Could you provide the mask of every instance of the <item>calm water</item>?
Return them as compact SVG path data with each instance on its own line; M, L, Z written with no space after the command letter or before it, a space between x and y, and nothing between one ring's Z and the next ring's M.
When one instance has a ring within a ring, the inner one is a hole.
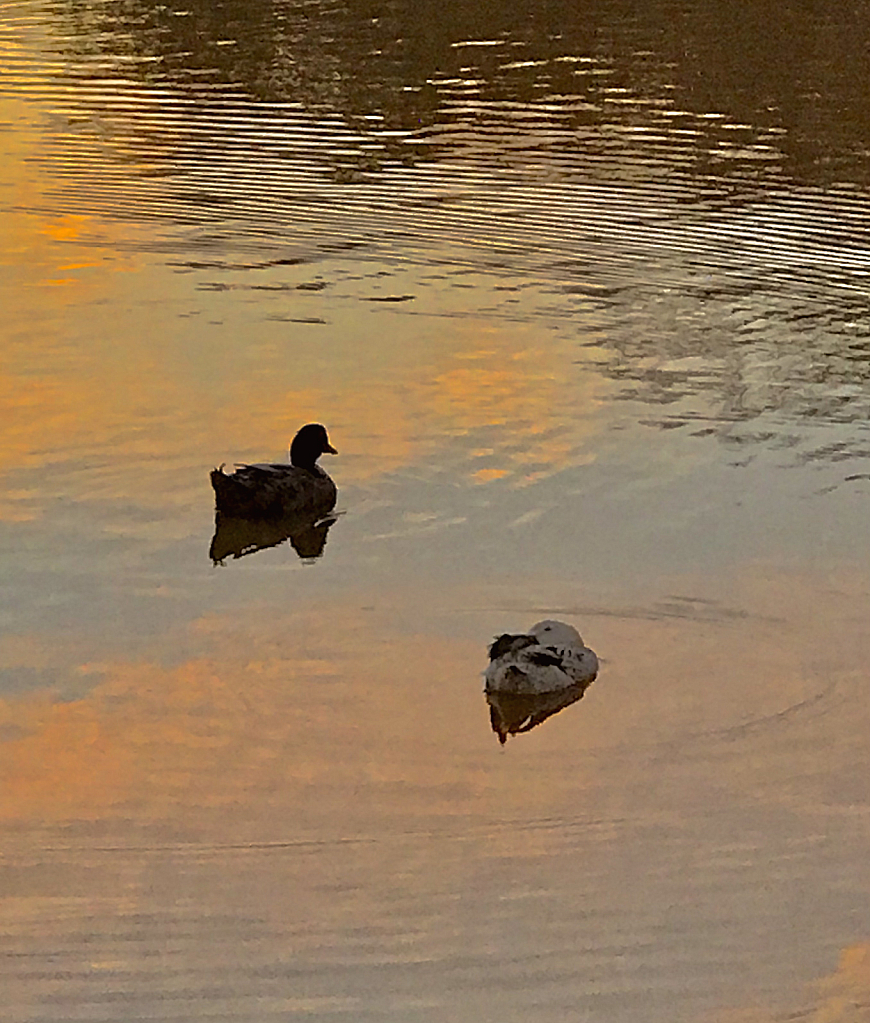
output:
M385 2L22 0L0 6L0 299L1 319L0 933L3 1022L144 1020L680 1023L862 1023L870 1012L870 584L870 8L864 3L670 2ZM285 543L213 565L211 467L226 461L281 459L296 428L310 419L326 423L340 456L329 460L341 510L316 561ZM481 689L488 641L546 616L572 621L602 660L601 675L582 700L499 746Z

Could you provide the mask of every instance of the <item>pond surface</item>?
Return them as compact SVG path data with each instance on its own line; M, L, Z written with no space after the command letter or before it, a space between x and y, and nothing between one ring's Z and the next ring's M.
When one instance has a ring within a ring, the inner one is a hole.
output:
M392 2L19 0L0 13L0 303L3 307L0 433L0 826L0 932L4 1021L289 1020L676 1023L687 1021L858 1023L870 1006L870 584L870 16L866 4L664 2ZM339 487L338 516L319 545L281 543L212 563L214 508L208 472L222 462L280 460L298 426L323 421L339 454L322 460ZM572 622L601 659L600 676L581 699L500 745L481 686L491 637L549 617Z

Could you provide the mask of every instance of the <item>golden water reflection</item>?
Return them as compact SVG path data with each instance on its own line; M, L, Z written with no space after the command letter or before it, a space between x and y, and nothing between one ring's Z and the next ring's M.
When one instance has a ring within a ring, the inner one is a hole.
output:
M439 9L434 37L410 5L376 13L319 5L194 3L189 11L26 0L8 12L25 42L1 38L11 69L0 96L4 339L0 356L0 525L6 562L0 659L0 806L4 1020L306 1016L520 1021L558 1019L694 1023L757 992L758 1020L772 1019L836 948L842 965L819 989L808 1019L846 1023L866 1003L868 664L865 506L866 330L862 63L854 10L785 17L783 53L749 83L743 71L770 11L753 3L723 46L718 16L702 4L687 13L688 51L661 5L580 8ZM270 535L217 534L212 553L258 551L221 571L207 565L214 464L279 459L300 423L325 421L343 455L334 472L347 512L316 567L305 567ZM553 613L582 627L606 668L582 701L502 747L494 741L480 677L490 636ZM818 49L804 27L826 28Z
M449 611L449 606L485 606L485 590L441 590L440 609L410 630L405 619L429 604L411 589L367 609L366 590L318 607L283 612L272 606L205 615L189 626L204 652L171 668L148 662L77 663L74 670L95 680L84 698L59 703L48 691L4 700L0 813L7 818L94 818L120 811L152 818L198 807L233 806L245 813L278 798L288 805L330 791L371 789L373 800L397 798L411 818L424 791L426 812L481 812L489 785L515 761L491 760L482 683L473 681L486 664L486 636L511 624L509 613ZM858 578L825 579L825 610L816 605L820 580L794 575L767 578L765 568L735 580L733 596L741 613L689 600L621 615L598 615L588 594L579 622L601 650L608 670L585 698L583 714L561 714L514 749L549 748L581 758L586 783L599 774L594 759L640 744L644 757L682 747L682 755L699 753L706 743L727 757L736 793L754 776L757 757L771 756L763 789L775 794L779 744L792 742L791 765L803 763L812 776L817 749L801 747L802 728L837 729L845 712L852 722L838 737L837 754L846 764L863 710L853 704L854 670L867 650L861 617L848 608L869 598ZM530 776L513 775L509 803L542 798L553 812L582 779L566 778L556 762ZM21 662L31 647L24 636L4 646L5 663ZM563 583L539 580L528 589L558 596ZM834 616L838 624L836 650L827 643ZM691 579L672 580L683 591L692 587ZM471 622L483 622L476 637L468 633ZM52 645L46 636L40 640L44 658ZM619 753L622 770L635 770Z
M562 1000L603 1019L602 989L630 1014L636 999L647 1000L646 1020L704 1018L674 1009L688 985L704 982L711 1004L740 1006L746 990L765 989L784 1001L783 978L812 978L822 943L842 934L841 898L858 908L870 900L870 878L861 866L870 794L865 770L868 718L862 687L868 596L863 580L844 569L838 576L779 575L765 567L732 580L730 604L689 599L700 579L670 579L671 602L595 608L592 594L573 594L580 606L566 611L571 594L555 580L530 580L515 611L495 611L485 589L441 591L442 606L419 619L419 595L403 592L389 605L363 592L287 614L268 604L232 615L208 614L191 626L204 651L172 667L146 661L78 664L95 681L87 695L65 703L36 692L0 704L0 817L4 821L7 933L35 965L61 950L67 981L58 986L47 968L11 974L10 1005L17 1008L56 996L64 1006L92 1002L106 985L120 988L138 1013L152 1006L157 951L162 948L182 977L212 978L208 991L189 978L177 990L186 1012L203 1007L248 1019L264 998L283 1010L324 1009L337 997L351 1012L372 1011L385 977L406 1014L422 998L435 1009L471 1019L483 997L507 1020L521 1020L541 990L527 979L532 968ZM601 654L606 669L576 710L561 713L504 748L492 742L480 678L492 633L528 619L537 591L552 594ZM821 992L817 1018L852 1023L841 998L864 980L864 951L846 954L840 979ZM800 933L793 932L794 891L807 909ZM827 870L838 876L838 895L818 885ZM91 935L86 951L75 938L84 926Z
M429 458L444 437L481 438L462 452L460 470L470 482L504 479L527 482L591 458L586 441L601 428L593 422L601 383L576 371L569 341L542 337L535 324L498 324L483 316L446 317L452 308L462 309L467 296L446 286L418 297L414 316L400 323L386 310L367 305L361 318L359 288L338 297L304 289L312 271L307 265L233 271L231 290L196 290L190 285L209 282L209 270L196 270L196 280L156 265L138 250L140 228L91 215L38 213L56 182L26 148L3 163L2 184L25 212L4 218L13 227L4 270L14 278L3 291L8 340L0 364L0 445L5 453L0 474L9 482L0 501L0 518L19 522L40 517L47 499L61 495L102 502L133 494L150 507L189 503L199 468L224 461L278 459L301 422L322 419L351 442L342 469L345 483L369 480ZM328 359L323 359L323 337L312 337L311 312L328 310ZM317 276L346 276L346 268L327 262ZM260 303L252 326L250 305L255 271ZM105 308L128 310L122 316L100 316ZM7 114L23 118L19 102ZM135 196L135 176L124 185ZM404 335L398 357L396 336Z
M734 1009L716 1017L718 1023L773 1023L778 1020L797 1018L812 1023L864 1023L870 1003L870 941L849 945L841 951L836 969L832 973L813 984L799 1009L795 1009L793 1000L783 1006Z

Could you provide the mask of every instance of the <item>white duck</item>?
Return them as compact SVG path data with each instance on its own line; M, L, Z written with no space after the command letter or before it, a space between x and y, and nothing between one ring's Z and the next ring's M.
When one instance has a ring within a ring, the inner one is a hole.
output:
M316 518L327 515L335 506L337 491L334 482L316 462L322 453L337 453L329 442L326 429L320 424L308 424L299 430L290 447L290 463L238 465L232 474L225 474L222 466L211 471L211 481L215 492L216 508L220 514L237 518L258 519L299 515Z
M489 648L490 662L484 673L486 693L538 694L549 693L590 684L596 677L598 670L598 658L592 650L584 646L581 636L575 628L565 623L553 620L545 620L536 624L525 634L504 634L497 637Z

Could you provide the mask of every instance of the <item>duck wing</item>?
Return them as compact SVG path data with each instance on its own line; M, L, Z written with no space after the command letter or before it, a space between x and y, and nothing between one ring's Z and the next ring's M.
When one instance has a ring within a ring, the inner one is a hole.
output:
M502 634L496 638L489 648L489 654L491 662L507 655L515 655L525 648L534 645L538 642L533 636L526 634Z
M532 664L543 667L551 666L561 672L573 683L588 683L594 680L598 671L598 659L594 652L585 646L540 646L523 652L525 658Z
M529 662L538 666L545 666L552 665L564 670L563 666L564 660L562 656L549 648L540 648L528 651L526 657Z

